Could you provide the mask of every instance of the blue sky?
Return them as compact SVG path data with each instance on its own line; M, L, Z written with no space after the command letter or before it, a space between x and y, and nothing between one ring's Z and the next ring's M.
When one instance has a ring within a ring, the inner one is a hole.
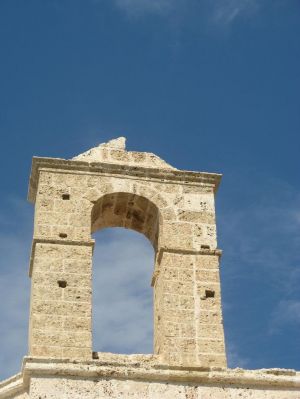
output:
M109 139L124 135L129 149L155 153L177 168L224 173L217 197L217 212L219 247L224 251L221 269L224 319L229 365L250 368L273 367L300 368L300 181L299 176L300 122L300 5L298 0L1 0L0 5L0 133L1 140L0 256L0 379L19 371L22 356L26 353L29 290L28 267L32 230L33 207L25 201L32 155L68 158ZM150 279L153 253L146 239L132 232L112 229L96 233L95 286L95 349L124 352L150 352L152 344ZM120 314L120 320L111 319L112 310ZM113 299L111 295L113 289L119 295Z

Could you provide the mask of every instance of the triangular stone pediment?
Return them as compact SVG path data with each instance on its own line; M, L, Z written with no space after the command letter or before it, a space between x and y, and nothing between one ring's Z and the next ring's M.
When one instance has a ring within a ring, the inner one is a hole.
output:
M126 151L126 137L119 137L111 140L106 143L102 143L95 147L87 151L72 158L72 160L76 161L93 162L110 163L119 164L125 164L131 166L138 166L150 168L176 169L167 163L159 157L152 153L144 152Z

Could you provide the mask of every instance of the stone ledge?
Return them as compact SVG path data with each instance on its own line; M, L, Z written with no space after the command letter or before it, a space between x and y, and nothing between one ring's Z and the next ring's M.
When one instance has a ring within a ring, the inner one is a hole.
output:
M23 387L25 386L23 376L21 373L15 375L10 378L0 382L0 398L2 399L16 395L23 392L25 388Z
M233 369L190 367L171 367L167 364L161 362L157 356L151 355L119 355L107 353L98 353L99 359L88 361L77 361L69 359L56 360L52 359L25 357L22 370L24 380L28 380L31 376L38 375L45 375L49 376L53 375L88 378L97 378L101 377L110 378L140 380L168 382L172 381L174 382L229 386L233 385L240 386L260 386L279 388L300 388L300 373L294 370L278 369L244 370L239 368Z
M83 361L68 359L60 359L25 357L23 361L22 372L0 383L0 398L4 399L28 390L31 377L64 377L90 379L109 378L113 379L155 382L166 382L213 386L250 388L280 389L292 389L300 392L300 372L288 369L269 369L253 370L217 368L171 366L161 361L157 355L122 355L98 352L98 360Z

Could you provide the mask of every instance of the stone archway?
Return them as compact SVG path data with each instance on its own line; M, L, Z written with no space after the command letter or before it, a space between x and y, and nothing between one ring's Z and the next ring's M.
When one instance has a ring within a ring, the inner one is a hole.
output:
M156 256L158 249L159 236L162 220L161 212L155 204L146 197L136 194L128 192L114 192L105 194L95 201L91 211L91 232L94 233L99 230L106 228L117 227L122 227L126 229L130 229L142 234L149 240L153 247L155 255L153 265L153 271L156 267ZM158 319L159 308L157 301L156 289L154 286L154 320ZM156 330L154 330L154 343L158 339Z
M160 225L161 221L161 215L156 205L148 199L140 195L124 192L113 192L115 193L106 194L94 202L91 214L91 229L92 233L100 229L107 227L122 227L134 230L145 235L149 239L153 246L155 251L157 250Z

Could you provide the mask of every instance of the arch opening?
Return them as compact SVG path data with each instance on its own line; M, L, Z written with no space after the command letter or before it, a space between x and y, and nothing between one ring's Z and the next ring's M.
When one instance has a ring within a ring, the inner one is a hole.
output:
M146 198L135 194L123 192L118 192L104 195L94 204L91 217L91 227L92 233L95 233L96 231L106 227L123 227L127 229L131 229L143 234L149 239L153 246L155 251L157 250L159 234L160 217L160 213L156 205Z
M134 231L121 228L106 228L93 234L96 242L93 260L93 326L92 330L93 351L129 354L138 353L153 353L153 292L150 286L154 257L154 251L149 241L142 235Z
M158 245L160 220L160 213L156 205L146 198L135 194L119 192L105 195L95 202L92 210L91 221L91 229L96 242L93 261L93 351L121 353L153 353L153 293L150 286L151 278L154 267L154 260Z

